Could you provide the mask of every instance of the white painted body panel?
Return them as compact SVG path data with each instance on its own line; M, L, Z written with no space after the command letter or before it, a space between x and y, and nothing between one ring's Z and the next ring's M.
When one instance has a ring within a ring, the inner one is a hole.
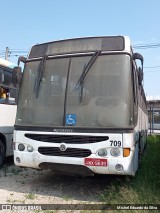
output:
M0 104L0 127L4 127L4 126L8 127L12 127L14 126L16 114L17 107L18 106L14 105Z
M133 157L135 151L135 147L133 146L132 145L131 151L129 156L124 158L123 155L123 146L127 146L128 140L126 139L130 138L133 144L133 133L132 136L123 134L97 134L92 133L91 136L108 136L109 140L102 142L93 143L89 144L67 144L67 147L77 148L81 148L90 149L92 153L89 157L90 158L101 158L95 153L101 148L106 148L108 153L107 157L106 158L108 162L108 163L107 167L97 166L86 166L89 168L95 173L102 174L111 174L130 175L134 175L136 171L133 171L134 166ZM27 133L32 134L42 134L42 132L36 132L28 131L30 132L20 131L14 131L14 141L16 140L15 146L16 150L14 150L14 161L17 166L21 166L34 168L39 169L39 164L45 162L54 163L67 164L84 165L84 158L67 157L47 156L43 155L38 152L38 147L41 146L51 147L51 146L55 147L59 147L61 145L58 143L51 143L39 141L34 140L26 138L24 135ZM120 149L120 156L118 157L113 157L110 153L111 148L110 144L110 140L119 140L123 142L122 147L118 148ZM116 164L122 164L124 168L122 172L118 172L115 168ZM25 146L25 150L23 151L18 151L18 144L22 142ZM34 150L34 151L29 153L27 150L27 145L29 145L33 146ZM64 133L63 135L76 135L76 133ZM19 157L21 161L20 163L17 163L16 160L17 157ZM61 133L53 133L53 135L61 135L63 134ZM43 132L43 134L51 134L51 132ZM81 133L81 135L89 135L87 132L87 134ZM101 159L105 159L104 157Z
M6 157L12 155L13 155L13 133L15 120L17 107L16 105L12 105L0 104L0 134L5 138L6 146Z

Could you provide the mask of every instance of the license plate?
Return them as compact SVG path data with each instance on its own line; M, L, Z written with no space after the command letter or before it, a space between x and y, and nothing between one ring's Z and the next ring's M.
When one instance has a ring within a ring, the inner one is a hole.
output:
M86 166L96 166L107 167L107 159L103 159L91 158L85 158L84 163Z

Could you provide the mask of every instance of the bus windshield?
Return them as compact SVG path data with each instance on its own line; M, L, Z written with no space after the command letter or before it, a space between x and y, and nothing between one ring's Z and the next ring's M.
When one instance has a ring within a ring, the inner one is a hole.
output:
M25 66L18 104L18 111L16 121L16 125L33 126L42 126L57 127L72 126L72 128L79 127L110 128L127 128L134 125L133 114L133 92L130 56L126 54L110 54L112 55L99 54L83 79L83 81L77 84L93 55L80 55L60 57L48 57L45 62L39 84L38 95L34 92L37 81L37 77L39 74L39 67L42 60L28 61Z

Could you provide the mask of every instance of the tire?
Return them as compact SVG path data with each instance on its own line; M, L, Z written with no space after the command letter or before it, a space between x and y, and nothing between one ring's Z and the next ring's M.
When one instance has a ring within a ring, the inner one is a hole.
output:
M0 169L3 164L5 156L5 149L4 145L0 139Z

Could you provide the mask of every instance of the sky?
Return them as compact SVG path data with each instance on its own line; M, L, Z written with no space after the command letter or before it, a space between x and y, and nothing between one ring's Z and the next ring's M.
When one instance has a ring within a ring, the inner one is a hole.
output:
M6 47L9 48L10 55L9 60L14 63L17 63L18 57L20 55L27 55L27 53L34 44L62 39L89 36L98 36L125 35L130 37L133 46L143 45L147 45L146 49L135 48L134 51L142 54L144 58L144 86L145 94L148 96L160 97L160 17L160 0L89 0L29 0L25 1L17 0L0 0L0 5L1 9L0 16L0 57L4 59ZM150 48L154 43L157 48Z

